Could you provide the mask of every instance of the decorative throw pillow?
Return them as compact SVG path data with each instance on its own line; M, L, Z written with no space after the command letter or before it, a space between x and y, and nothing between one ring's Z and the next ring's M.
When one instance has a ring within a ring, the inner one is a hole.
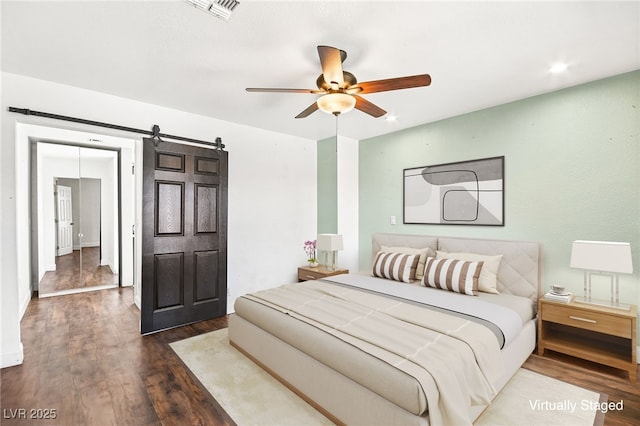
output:
M416 272L415 280L421 280L423 275L426 260L427 256L433 256L433 251L430 247L423 248L401 247L392 247L381 245L381 251L386 252L400 253L409 254L415 254L419 255L419 259Z
M503 255L483 255L474 253L466 252L452 253L450 252L436 251L436 258L453 258L468 261L482 261L483 263L482 269L478 281L478 290L484 292L496 294L500 294L497 288L497 275Z
M484 262L473 262L456 259L438 259L431 257L427 257L423 280L423 284L427 286L469 295L477 295L478 291L478 279Z
M373 276L405 282L411 282L415 280L416 270L419 258L419 255L415 255L399 253L390 253L379 251L373 264L372 273Z

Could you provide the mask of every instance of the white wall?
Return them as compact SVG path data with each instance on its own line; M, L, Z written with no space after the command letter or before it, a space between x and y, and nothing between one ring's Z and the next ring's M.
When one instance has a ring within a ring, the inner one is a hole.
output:
M359 192L358 187L359 165L359 141L339 135L337 141L337 213L338 233L343 234L344 250L339 252L337 265L342 268L346 268L353 272L359 271L359 207Z
M80 228L83 235L81 243L83 247L96 247L100 245L100 241L101 223L100 219L101 195L102 191L101 188L104 184L101 179L89 178L81 178L81 194L79 197L79 211L78 216L80 219ZM80 242L78 237L78 248L80 248Z
M2 367L21 362L20 319L20 292L29 293L28 196L28 147L16 142L18 123L29 123L139 139L141 136L76 124L10 113L6 109L13 106L112 123L135 128L151 129L153 124L158 124L163 132L205 140L221 137L229 152L228 263L229 312L233 310L234 298L249 291L271 287L295 280L297 266L304 263L303 241L316 233L316 154L315 141L262 130L189 113L9 73L1 73L2 155L1 172L2 248L0 266L2 270ZM17 242L25 236L27 241L20 247Z
M0 252L0 367L22 363L23 349L20 340L20 333L18 319L19 313L18 302L18 289L15 283L16 273L14 265L9 271L5 265L14 264L17 257L6 252L4 243ZM0 242L4 241L11 228L15 226L14 188L14 182L5 179L2 174L7 169L14 159L5 152L3 140L0 139ZM5 84L0 76L0 99L2 99ZM5 126L3 120L0 120L0 138L4 133ZM2 68L2 54L0 46L0 71ZM2 32L1 23L2 7L0 7L0 33ZM11 279L6 278L5 273L11 274ZM12 303L4 303L8 300Z

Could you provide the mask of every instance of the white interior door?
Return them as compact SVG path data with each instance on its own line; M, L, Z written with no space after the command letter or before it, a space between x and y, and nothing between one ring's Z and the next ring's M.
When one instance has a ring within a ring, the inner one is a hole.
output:
M73 249L73 228L72 205L72 197L71 186L56 185L57 203L56 202L57 210L57 256L60 256L72 253Z

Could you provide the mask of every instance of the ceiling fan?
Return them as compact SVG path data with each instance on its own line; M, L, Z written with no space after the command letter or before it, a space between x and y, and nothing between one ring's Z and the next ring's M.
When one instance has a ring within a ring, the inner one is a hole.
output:
M316 80L317 89L260 88L245 88L249 92L273 92L323 94L320 98L296 116L295 118L305 118L319 109L335 115L349 111L355 108L377 118L385 115L386 111L360 96L364 94L418 87L429 86L431 82L430 76L426 74L379 80L358 83L356 78L352 73L343 70L342 65L347 56L345 51L330 46L317 46L323 73Z

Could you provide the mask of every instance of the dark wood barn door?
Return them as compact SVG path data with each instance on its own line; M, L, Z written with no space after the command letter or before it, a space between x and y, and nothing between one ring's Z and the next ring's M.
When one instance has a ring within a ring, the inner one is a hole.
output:
M227 308L227 172L228 152L161 141L156 147L151 139L145 139L143 153L143 195L141 332L144 334L225 315Z

